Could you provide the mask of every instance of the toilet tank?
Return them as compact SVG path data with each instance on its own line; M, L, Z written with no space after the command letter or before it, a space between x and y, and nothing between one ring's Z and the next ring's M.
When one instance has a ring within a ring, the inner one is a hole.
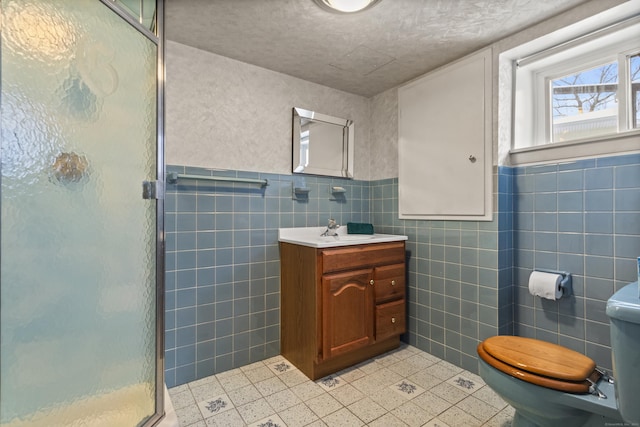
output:
M624 287L613 295L607 302L606 313L610 319L610 328L616 396L617 401L621 416L628 423L636 425L640 422L640 367L640 299L637 281Z

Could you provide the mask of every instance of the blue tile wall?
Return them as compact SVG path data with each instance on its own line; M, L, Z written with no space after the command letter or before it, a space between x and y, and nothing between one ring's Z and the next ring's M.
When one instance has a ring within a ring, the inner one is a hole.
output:
M609 322L605 312L606 301L618 288L636 280L636 258L640 253L640 154L575 161L567 163L512 168L514 204L513 216L514 332L518 335L538 338L564 345L592 357L600 366L611 369ZM529 274L536 268L556 269L569 271L573 274L574 296L556 301L550 301L532 297L527 288Z
M165 368L167 385L171 387L279 354L279 322L280 316L278 228L322 226L332 217L342 224L351 221L370 221L370 186L368 182L335 178L293 176L235 171L212 171L207 169L168 165L167 172L200 175L268 179L269 185L265 188L252 184L228 183L199 180L183 180L167 185L165 202L166 270ZM293 201L292 192L294 186L311 188L309 198ZM347 196L339 200L330 200L330 186L343 186Z
M408 267L407 301L408 319L408 331L402 339L419 348L473 372L477 372L476 346L481 339L503 332L508 334L513 330L512 281L512 263L511 214L506 215L503 227L499 228L496 220L499 216L497 209L492 222L464 221L422 221L398 219L398 179L371 181L371 215L378 232L407 235ZM496 170L494 196L500 188L499 202L507 213L512 209L511 186L511 168L499 174ZM503 289L498 285L501 278L504 282ZM505 320L499 318L502 313Z
M279 262L277 231L280 227L323 226L331 216L343 224L349 221L373 222L377 232L408 235L408 331L403 340L466 369L477 372L476 343L494 334L517 334L556 342L587 354L604 368L611 368L607 318L604 312L605 302L615 290L636 279L635 260L640 253L640 154L527 167L498 167L494 172L494 220L489 222L399 220L397 211L398 179L364 181L232 171L218 171L178 166L167 167L169 172L268 179L269 185L264 189L248 184L225 184L202 181L181 181L176 185L168 185L166 197L166 380L170 387L269 357L279 353ZM527 278L534 268L564 269L573 272L575 296L557 301L536 300L528 293ZM346 187L346 199L330 200L329 188L334 185ZM293 201L292 187L310 187L309 197Z
M398 179L388 179L369 182L326 178L211 170L169 165L168 172L268 179L269 185L263 190L247 184L223 184L204 181L181 181L176 185L168 185L166 195L166 382L170 387L266 358L279 353L279 267L277 229L281 227L323 226L331 216L343 224L349 221L373 222L377 232L408 235L408 303L409 325L405 341L455 364L477 372L476 346L479 340L501 332L508 333L512 330L511 270L512 262L511 215L506 215L503 226L498 227L497 222L419 221L398 219ZM500 190L499 204L509 213L512 208L510 168L504 170L495 181ZM329 188L334 185L344 186L347 191L345 200L330 200ZM311 188L308 199L292 200L293 186Z

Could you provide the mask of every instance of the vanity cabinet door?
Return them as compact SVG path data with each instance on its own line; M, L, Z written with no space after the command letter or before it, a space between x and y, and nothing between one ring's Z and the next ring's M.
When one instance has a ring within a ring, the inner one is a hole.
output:
M371 283L373 279L373 269L363 269L333 274L326 274L322 276L322 356L324 360L370 345L374 340L374 288Z

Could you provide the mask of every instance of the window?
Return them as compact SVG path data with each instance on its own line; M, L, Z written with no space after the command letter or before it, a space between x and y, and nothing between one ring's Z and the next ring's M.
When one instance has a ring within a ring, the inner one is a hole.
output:
M602 135L617 133L618 117L617 95L618 89L618 62L610 62L596 67L549 80L551 117L551 127L550 142L559 142L596 137Z
M513 143L512 151L538 149L554 146L610 140L627 135L638 135L640 127L640 20L635 18L608 28L588 34L515 61L515 83Z
M640 128L640 54L635 54L629 58L629 66L631 79L631 111L633 128L638 129Z

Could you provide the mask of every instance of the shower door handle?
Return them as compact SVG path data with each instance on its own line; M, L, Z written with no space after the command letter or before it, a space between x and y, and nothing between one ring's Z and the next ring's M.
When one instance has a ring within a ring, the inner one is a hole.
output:
M142 198L145 199L155 199L155 200L164 198L164 183L160 181L142 181Z

